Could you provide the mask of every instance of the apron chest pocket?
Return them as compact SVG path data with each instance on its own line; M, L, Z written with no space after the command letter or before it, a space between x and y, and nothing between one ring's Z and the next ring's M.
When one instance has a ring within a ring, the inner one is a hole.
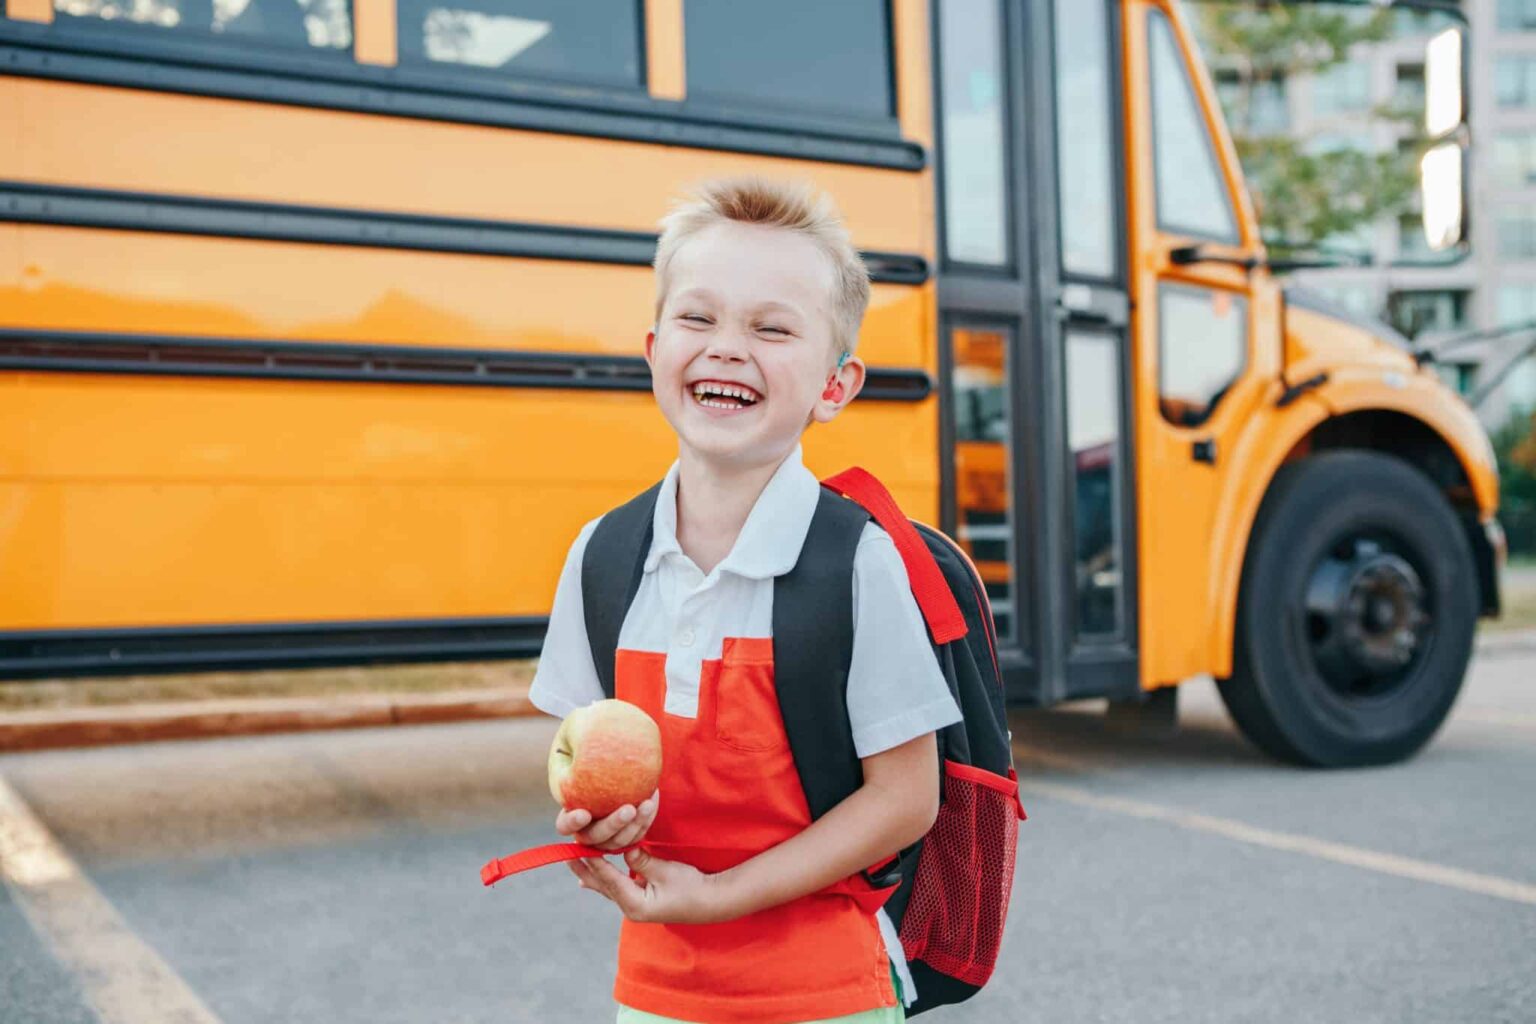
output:
M715 680L715 735L720 742L734 749L747 752L765 752L785 749L788 745L775 688L771 638L726 638L723 644L720 672Z

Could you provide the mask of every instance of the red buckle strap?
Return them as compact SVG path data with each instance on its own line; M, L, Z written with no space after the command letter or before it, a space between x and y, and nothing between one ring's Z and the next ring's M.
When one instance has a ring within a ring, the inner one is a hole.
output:
M604 850L574 842L547 845L528 849L502 858L492 860L481 868L481 878L484 885L489 886L511 875L543 866L573 860L624 854L634 845L617 850Z
M937 563L921 537L885 487L871 474L859 467L853 467L822 481L823 485L854 501L867 510L892 538L906 568L913 591L935 643L942 644L964 637L968 630L964 617Z

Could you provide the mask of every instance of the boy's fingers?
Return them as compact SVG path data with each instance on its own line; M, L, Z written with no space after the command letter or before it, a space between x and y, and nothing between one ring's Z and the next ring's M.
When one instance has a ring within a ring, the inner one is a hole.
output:
M588 827L577 836L580 841L589 845L597 846L605 844L635 819L636 811L632 805L626 805Z
M616 852L635 843L644 833L646 829L646 823L638 820L626 827L603 845L603 849L610 849Z
M571 835L586 827L591 821L591 814L583 809L563 810L557 815L556 826L557 832L563 835Z
M643 891L625 873L621 872L602 858L594 858L583 862L590 873L587 885L595 887L605 895L619 905L626 915L632 916L643 907Z

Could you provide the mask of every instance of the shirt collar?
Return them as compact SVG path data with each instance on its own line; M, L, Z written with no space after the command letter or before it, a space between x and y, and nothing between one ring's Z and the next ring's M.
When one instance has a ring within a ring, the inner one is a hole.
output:
M816 477L803 465L802 447L798 442L792 452L785 458L758 497L731 550L711 575L728 571L747 578L763 579L785 574L796 564L819 499L821 486ZM679 460L673 463L663 481L654 511L652 543L644 567L646 574L654 571L666 554L684 555L676 537Z

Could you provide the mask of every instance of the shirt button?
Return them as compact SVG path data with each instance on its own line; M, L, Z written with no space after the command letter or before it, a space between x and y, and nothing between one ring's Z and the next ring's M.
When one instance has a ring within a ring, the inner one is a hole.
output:
M694 631L690 628L684 628L678 635L677 640L680 645L686 647L691 646L695 639Z

